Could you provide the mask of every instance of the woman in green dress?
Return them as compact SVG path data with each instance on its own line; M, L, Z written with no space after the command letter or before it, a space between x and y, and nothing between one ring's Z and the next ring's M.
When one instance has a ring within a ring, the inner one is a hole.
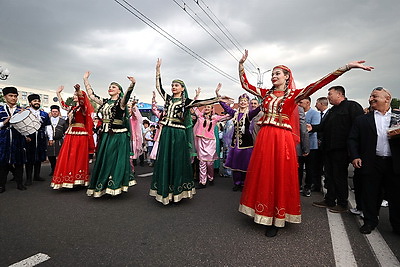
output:
M156 200L166 205L170 202L178 202L184 198L192 198L196 192L193 177L191 162L192 157L196 155L194 147L193 130L193 125L190 113L190 107L206 105L216 103L221 99L217 97L205 100L193 100L189 99L185 84L182 80L173 80L171 86L172 95L167 94L162 87L160 73L161 59L158 59L156 67L156 88L165 102L164 110L164 114L158 123L163 125L160 137L157 157L154 168L150 191L150 196L154 196Z
M91 72L86 72L83 79L89 98L100 105L98 112L102 121L102 127L100 139L97 148L96 159L87 193L88 196L100 197L105 194L109 194L114 196L128 191L128 187L136 184L130 164L130 152L131 154L127 103L133 90L136 81L134 77L127 76L131 83L125 95L121 86L117 82L112 82L109 87L108 91L110 98L101 98L95 94L88 80Z

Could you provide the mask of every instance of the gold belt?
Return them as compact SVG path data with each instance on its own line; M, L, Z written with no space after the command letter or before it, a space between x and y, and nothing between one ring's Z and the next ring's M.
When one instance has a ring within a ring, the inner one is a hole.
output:
M84 127L86 126L82 123L75 123L71 124L71 127Z
M115 119L113 122L113 124L118 125L123 125L123 121L118 119ZM112 121L109 119L103 119L103 123L109 123Z

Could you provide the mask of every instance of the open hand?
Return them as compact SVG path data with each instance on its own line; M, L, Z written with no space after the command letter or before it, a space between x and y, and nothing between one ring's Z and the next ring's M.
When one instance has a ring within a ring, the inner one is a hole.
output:
M83 79L88 79L91 73L92 72L88 71L84 73Z
M245 49L245 52L242 57L239 61L239 63L243 64L246 60L248 56L248 51L249 50Z
M161 66L162 60L163 59L158 58L157 61L156 66L156 70L159 71Z
M199 86L198 89L195 90L195 98L196 98L200 95L201 91L201 89Z
M226 96L221 96L220 99L221 102L224 102L228 104L232 104L234 103L234 99L230 97Z
M127 78L132 82L130 83L135 84L136 83L136 79L132 76L127 76Z
M62 85L60 86L59 86L56 92L56 93L60 93L64 90L64 86Z
M222 87L222 84L220 83L219 82L215 91L217 97L221 96L220 95L219 92Z
M365 66L363 63L367 62L364 60L360 60L358 61L354 61L347 64L348 65L350 69L355 68L360 68L367 71L370 71L375 68L371 66Z

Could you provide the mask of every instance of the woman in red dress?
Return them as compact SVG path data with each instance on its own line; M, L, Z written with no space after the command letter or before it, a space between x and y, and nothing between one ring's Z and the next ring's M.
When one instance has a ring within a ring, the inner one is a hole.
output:
M246 77L243 64L247 58L249 52L246 50L239 64L239 75L243 89L263 99L262 107L264 114L257 123L261 128L257 137L248 168L247 174L240 202L239 211L254 218L254 222L268 226L264 235L271 237L276 235L279 227L284 227L285 222L296 223L301 223L301 210L297 169L298 165L295 144L298 139L295 130L300 122L296 119L297 103L302 99L309 96L341 75L353 68L359 68L370 71L373 67L363 65L364 61L357 61L349 63L303 89L296 89L292 73L288 67L280 65L273 68L271 82L272 80L272 89L257 88L249 83Z
M72 188L77 185L87 186L89 183L89 154L94 154L93 122L91 115L94 110L85 92L80 90L80 85L76 83L75 87L74 100L77 106L70 106L66 105L61 96L64 86L60 86L57 91L57 95L63 109L68 110L69 127L66 132L64 141L61 148L57 161L51 184L52 189L68 188Z

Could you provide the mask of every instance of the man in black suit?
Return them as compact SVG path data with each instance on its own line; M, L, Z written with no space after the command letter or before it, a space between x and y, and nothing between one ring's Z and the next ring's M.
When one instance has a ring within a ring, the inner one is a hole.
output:
M351 159L354 167L360 169L363 181L362 194L362 204L364 216L364 225L360 227L360 232L364 234L370 234L373 229L378 225L378 220L379 210L384 192L389 204L389 214L390 222L395 233L400 234L400 199L399 195L400 187L400 136L388 138L388 131L389 127L400 123L400 112L390 109L391 95L389 91L381 87L377 87L372 92L369 99L370 106L372 111L356 119L352 128L348 141Z
M363 107L355 101L349 100L345 97L345 89L341 86L334 86L328 89L328 100L332 106L325 118L319 125L307 125L310 131L323 132L322 142L323 146L324 162L327 191L324 200L313 202L313 206L327 208L332 212L336 213L348 211L348 166L350 162L348 156L347 140L354 120L356 117L363 114Z
M323 146L322 142L323 138L323 133L318 131L317 135L318 149L316 159L317 157L316 164L318 169L318 173L319 181L316 181L312 188L312 191L317 192L321 192L322 190L322 176L326 177L325 176L324 169ZM319 97L316 101L315 108L319 111L320 115L320 123L322 123L326 118L329 111L328 105L328 101L327 97ZM325 187L326 189L326 181L324 180Z

